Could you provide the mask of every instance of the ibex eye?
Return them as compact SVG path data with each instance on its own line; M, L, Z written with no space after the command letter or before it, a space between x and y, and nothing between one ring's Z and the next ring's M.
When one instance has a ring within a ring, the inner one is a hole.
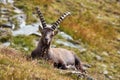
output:
M51 36L54 36L54 33L52 33Z

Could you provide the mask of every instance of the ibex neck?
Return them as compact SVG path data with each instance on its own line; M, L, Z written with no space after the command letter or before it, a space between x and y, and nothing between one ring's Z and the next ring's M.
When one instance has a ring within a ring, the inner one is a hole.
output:
M39 47L42 48L49 49L50 48L50 44L44 44L44 43L41 39L38 44Z
M41 39L38 44L37 50L38 48L40 56L41 57L42 57L46 58L46 54L47 54L50 48L50 43L49 45L45 44L44 43Z

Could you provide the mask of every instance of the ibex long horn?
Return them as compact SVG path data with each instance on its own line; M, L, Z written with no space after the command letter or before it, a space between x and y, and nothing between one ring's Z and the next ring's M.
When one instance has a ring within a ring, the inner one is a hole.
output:
M43 16L43 15L38 7L34 8L36 9L38 15L41 22L43 28L47 27L46 26L46 22Z
M59 19L54 23L53 24L51 28L54 30L55 30L58 25L69 15L72 14L70 12L66 12L62 15L61 15Z

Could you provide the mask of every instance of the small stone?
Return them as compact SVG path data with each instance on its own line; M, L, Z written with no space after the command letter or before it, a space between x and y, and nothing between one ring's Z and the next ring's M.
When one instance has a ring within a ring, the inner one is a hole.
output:
M84 48L82 48L78 50L81 52L82 54L82 52L86 52L88 50Z
M113 70L114 66L113 65L110 66Z
M23 49L26 51L30 50L26 47Z
M100 65L105 69L107 68L107 65L103 64Z
M61 0L56 0L56 2L61 2Z
M63 32L61 32L57 34L59 35L63 38L67 40L73 40L73 38L69 35Z
M109 75L105 74L105 78L106 77L111 80L113 80L113 77Z
M91 77L87 77L87 80L96 80Z
M91 65L89 64L83 64L83 66L87 68L91 68Z
M111 76L109 76L109 79L113 79L113 77Z
M97 55L93 52L89 53L91 54L91 56L95 57Z
M108 74L108 71L106 70L102 73L104 74Z
M95 58L99 61L103 60L102 59L102 57L98 55L96 55Z
M101 53L104 55L107 56L110 55L105 51Z
M117 36L117 41L120 41L120 35L118 38Z
M117 51L118 54L120 54L120 51Z

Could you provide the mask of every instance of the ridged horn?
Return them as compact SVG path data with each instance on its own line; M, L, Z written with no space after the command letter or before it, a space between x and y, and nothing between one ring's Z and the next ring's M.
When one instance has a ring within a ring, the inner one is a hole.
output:
M41 22L43 28L47 27L46 26L46 22L43 16L43 15L38 7L34 8L36 9L38 16Z
M51 28L54 30L55 30L58 25L69 15L72 14L70 12L66 12L62 15L61 15L59 19L54 23L53 24Z

